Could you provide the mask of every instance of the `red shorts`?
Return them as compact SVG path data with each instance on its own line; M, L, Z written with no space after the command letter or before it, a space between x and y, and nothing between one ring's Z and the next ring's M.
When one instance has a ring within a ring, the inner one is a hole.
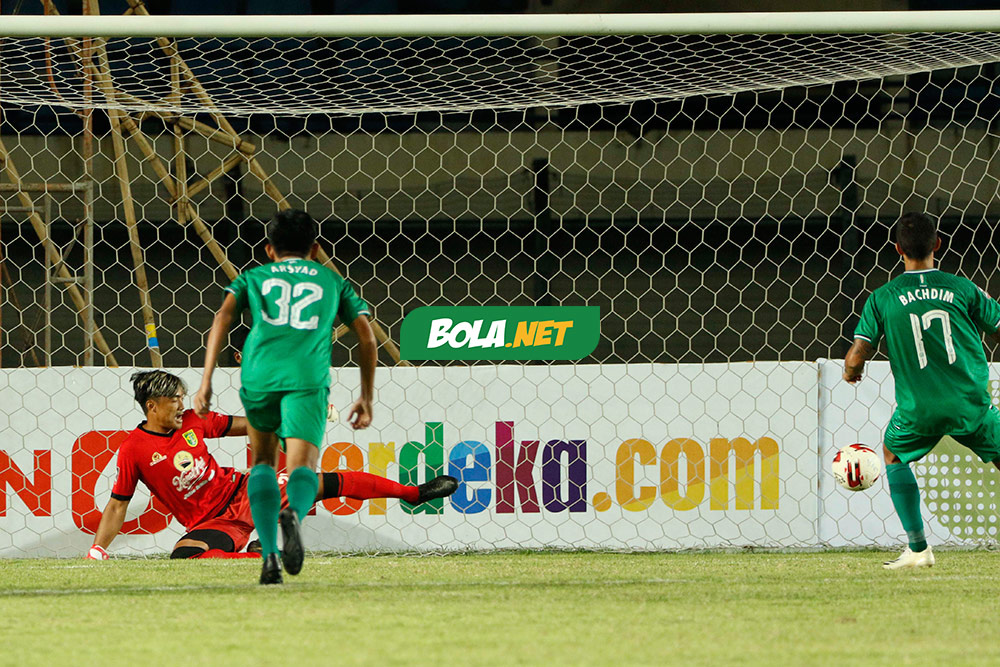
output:
M219 515L211 519L206 520L190 528L187 533L198 530L214 530L222 532L232 539L234 546L234 552L241 552L248 542L251 534L255 529L246 487L246 473L238 490L231 500L227 508ZM279 483L281 494L281 508L287 507L288 503L285 488L287 480L287 475L279 475Z

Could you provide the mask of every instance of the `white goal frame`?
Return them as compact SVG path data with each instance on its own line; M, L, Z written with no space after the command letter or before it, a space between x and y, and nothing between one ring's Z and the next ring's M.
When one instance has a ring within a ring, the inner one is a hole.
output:
M0 24L0 37L223 37L351 37L486 36L528 35L539 36L610 35L902 33L927 32L980 32L1000 30L1000 10L948 10L938 11L737 12L729 13L454 15L327 15L167 16L4 16Z

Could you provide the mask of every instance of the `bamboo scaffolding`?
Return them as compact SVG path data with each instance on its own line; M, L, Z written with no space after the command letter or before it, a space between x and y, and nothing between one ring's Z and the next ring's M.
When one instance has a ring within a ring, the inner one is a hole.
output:
M218 128L181 115L167 106L135 97L114 87L103 41L98 54L99 64L95 66L86 46L68 37L66 41L81 59L86 84L93 78L108 101L115 154L115 166L123 198L123 207L129 232L137 285L140 291L147 332L155 326L140 244L137 233L137 223L125 159L124 138L130 138L135 142L169 193L175 212L175 220L182 226L191 225L229 278L234 279L238 273L190 200L241 161L247 161L248 170L260 183L265 193L281 211L290 208L290 204L256 157L257 147L241 138L226 117L221 113L212 98L179 53L174 42L163 37L155 39L170 61L171 89L168 102L179 108L185 85L208 111ZM183 137L183 131L194 132L214 142L227 146L237 152L188 188L186 153ZM170 172L134 119L126 112L115 106L116 102L143 108L138 117L155 117L172 126L174 139L175 178ZM410 366L409 362L401 360L398 348L378 322L371 320L372 331L395 363ZM142 0L128 0L130 7L126 14L150 16ZM321 250L318 259L339 275L343 275L325 252ZM99 13L95 0L85 0L84 13ZM334 333L332 339L337 340L350 330L341 324ZM107 357L111 353L100 336L102 348ZM159 349L155 349L154 365L158 366ZM48 10L52 2L43 1ZM58 13L52 5L51 12Z
M110 117L114 152L114 166L122 197L122 206L128 233L136 286L139 290L141 309L151 362L154 368L162 368L162 358L159 347L156 329L156 322L145 267L144 253L138 234L138 221L135 210L128 170L126 149L121 124L122 112L114 107L115 101L115 93L111 81L110 70L104 41L100 40L97 54L98 62L95 70L97 83L110 107L108 112Z
M146 108L136 114L140 120L149 117L157 118L166 123L180 125L184 130L193 131L210 140L227 146L248 155L254 155L258 147L236 135L232 135L222 130L188 117L180 116L165 106L143 99L122 91L116 91L118 100L131 106Z
M80 283L80 277L52 279L53 273L68 265L67 259L78 242L81 229L77 227L67 245L56 251L60 258L57 262L53 262L49 254L45 254L44 265L46 278L44 292L44 307L34 323L36 329L39 325L40 321L44 319L44 341L45 363L40 362L32 347L31 354L36 366L49 365L51 361L51 287L54 282L62 284L70 282ZM48 235L51 222L51 193L73 193L82 190L85 197L93 188L81 183L51 183L21 182L20 184L0 183L0 193L42 193L45 202L43 206L14 206L4 205L4 209L7 213L44 211L43 224ZM13 282L8 273L7 277L16 310L23 312L13 290ZM86 274L82 282L85 293L92 293L92 280ZM83 329L90 329L85 323L92 322L92 311L85 310ZM84 218L82 227L85 235L91 227L88 223L88 218ZM35 346L36 342L25 334L25 345ZM86 254L89 250L90 244L85 238L83 249ZM85 336L87 345L92 344L92 337ZM88 308L92 308L92 299L87 299ZM22 317L22 323L28 331L33 330L26 325ZM92 359L92 351L88 348L84 352L85 358L89 350ZM0 267L4 263L0 256Z
M185 226L186 203L188 198L186 159L183 130L178 124L173 124L174 137L175 171L178 190L175 205L175 213L177 221L180 225ZM170 69L171 79L171 103L176 106L180 105L182 95L179 65L179 56L176 47L173 43Z
M76 278L72 276L62 262L54 263L58 277L64 279L66 289L77 310L85 331L90 321L95 344L104 356L106 365L110 367L118 367L117 362L105 339L93 319L87 319L87 302L76 283ZM22 188L22 181L19 173L13 163L1 137L0 140L0 163L10 183L17 187L17 195L23 206L34 207L35 203ZM26 215L41 243L45 252L51 260L62 259L60 254L48 235L45 225L37 213L32 211Z
M219 111L212 98L187 64L180 58L175 59L176 49L167 38L157 38L157 43L167 56L172 58L172 62L178 62L178 66L194 94L206 107L221 130L230 136L234 142L241 140L228 120ZM249 172L257 178L268 197L274 201L279 210L290 209L290 204L252 153L246 152ZM378 322L373 319L371 325L376 338L384 347L394 362L401 365L410 366L408 362L401 360L398 348ZM131 7L137 15L150 15L142 0L128 0ZM340 275L343 275L325 252L321 252L319 259ZM341 336L334 335L335 340Z
M181 70L196 97L208 108L218 127L236 139L238 134L226 118L218 109L211 97L185 61L178 59ZM291 207L280 192L271 182L267 174L254 157L248 160L249 171L261 180L266 192L278 206L280 211ZM150 15L142 0L128 0L130 6L137 14L146 16ZM169 58L173 48L168 38L160 37L156 41Z
M132 138L136 140L142 151L166 186L172 200L177 201L177 186L149 141L133 119L129 118L123 125ZM230 279L234 279L238 273L203 222L195 215L190 219L198 234ZM229 158L221 165L188 189L188 197L193 196L203 190L238 163L248 158L242 151ZM373 332L395 363L405 366L412 366L409 362L401 360L398 348L378 322L373 319L371 323ZM319 257L320 261L342 276L342 274L327 254L321 250ZM346 327L338 328L332 339L338 340L350 330ZM186 202L188 212L194 208L189 202Z
M226 173L245 160L245 156L240 153L235 153L217 167L188 188L187 196L192 197L211 186L213 182Z
M190 224L229 278L234 279L240 273L232 264L225 252L214 238L206 224L202 221L193 204L186 200L179 205L185 207L185 215ZM177 200L177 187L174 179L169 173L161 158L157 155L148 139L141 131L132 119L128 118L122 125L130 133L130 137L135 141L146 158L151 164L165 186L172 199Z

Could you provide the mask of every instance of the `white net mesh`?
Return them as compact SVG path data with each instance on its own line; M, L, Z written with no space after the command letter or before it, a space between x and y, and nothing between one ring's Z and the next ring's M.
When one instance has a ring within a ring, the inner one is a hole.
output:
M139 422L124 370L40 367L166 365L197 385L203 338L229 278L261 261L262 223L280 206L302 207L322 221L323 242L334 262L374 307L386 366L396 363L392 339L406 313L422 305L600 305L602 341L585 363L502 367L431 363L379 372L375 428L358 439L340 424L330 426L323 468L358 467L406 481L448 471L464 479L456 498L415 516L390 502L327 503L307 522L315 548L384 550L522 547L651 548L897 544L902 537L884 486L850 497L832 486L827 466L834 448L857 441L878 444L894 400L887 370L876 364L863 391L840 386L838 365L817 360L842 357L865 296L898 269L887 231L901 211L918 208L938 216L948 241L941 265L996 293L994 230L1000 181L995 132L1000 37L993 33L898 35L129 40L5 39L0 43L0 177L2 276L0 407L0 554L77 555L89 544L91 523L108 495L116 433ZM957 515L936 486L927 517L932 537L948 543L995 542L996 524L977 517L995 511L995 486L984 480ZM149 536L139 527L114 544L143 554L168 549L182 530L174 524ZM220 409L239 414L236 371L219 379ZM337 371L334 398L341 408L351 401L357 371ZM224 464L245 465L244 442L224 440L217 451ZM334 348L334 367L350 366L350 335ZM927 466L924 480L951 478L945 459Z
M84 108L119 108L135 112L154 110L185 114L204 113L293 115L444 112L627 103L645 100L671 100L878 78L995 62L1000 52L1000 36L994 33L916 33L904 35L701 35L532 37L310 38L141 39L137 38L99 40L27 38L6 41L0 51L4 58L5 96L9 103ZM105 55L116 90L115 100L97 99L84 91L92 73L83 63L100 61ZM177 96L172 82L177 68L198 78L211 101L191 90Z

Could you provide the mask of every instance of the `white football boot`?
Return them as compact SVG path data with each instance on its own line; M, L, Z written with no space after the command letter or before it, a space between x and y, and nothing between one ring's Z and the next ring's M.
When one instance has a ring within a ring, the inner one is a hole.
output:
M930 567L935 564L935 559L929 544L926 549L920 552L914 552L908 546L898 558L883 563L884 568L890 570Z

